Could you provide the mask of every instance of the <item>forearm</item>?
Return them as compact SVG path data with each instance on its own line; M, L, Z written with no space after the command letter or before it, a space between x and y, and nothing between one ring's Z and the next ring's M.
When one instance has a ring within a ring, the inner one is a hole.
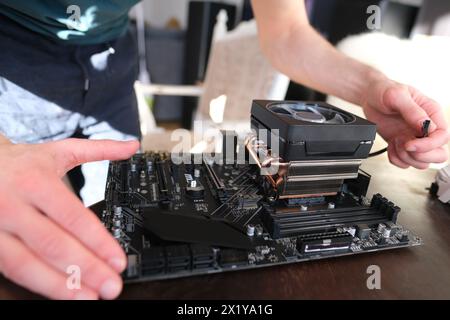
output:
M263 44L263 48L271 62L276 68L288 76L292 80L324 93L334 95L348 101L358 105L362 105L371 83L385 77L382 73L369 66L359 62L339 52L316 32L313 28L307 25L298 24L289 31L287 35L277 38L275 46L269 43Z
M303 2L298 0L281 0L277 1L261 0L253 0L252 3L258 26L258 30L261 46L263 51L273 65L291 79L321 92L337 96L343 99L359 105L363 104L368 87L377 80L385 78L382 73L339 52L310 26Z

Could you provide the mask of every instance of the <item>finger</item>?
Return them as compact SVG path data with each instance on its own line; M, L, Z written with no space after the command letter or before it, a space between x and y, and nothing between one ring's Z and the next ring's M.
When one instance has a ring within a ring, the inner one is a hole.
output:
M112 299L118 296L122 288L122 282L117 273L74 238L32 207L25 205L17 205L14 214L14 223L3 222L2 225L7 231L19 237L36 255L61 272L65 272L69 266L76 266L80 268L83 283L90 288L100 293L100 296L105 299Z
M55 156L57 163L61 163L62 167L67 171L83 163L95 161L108 160L119 160L131 157L139 148L139 141L125 141L103 140L71 139L66 139L60 141L49 143L48 146L53 155Z
M408 154L415 160L420 162L431 163L441 163L445 162L448 158L447 150L445 148L441 147L428 152L421 153L417 152L409 152Z
M402 161L398 156L393 143L390 143L388 146L388 157L391 163L401 168L406 169L410 167L410 165Z
M443 129L447 129L448 125L442 108L437 102L432 99L427 97L420 92L416 88L409 87L412 94L416 97L415 99L421 108L424 109L431 119L437 126L437 128Z
M78 198L57 178L41 177L38 173L34 173L33 180L40 181L40 188L24 187L22 191L26 193L31 200L31 204L44 213L59 225L77 238L83 244L118 272L122 272L125 268L127 263L125 254L118 243L108 232L100 221L91 210L85 208Z
M0 271L8 278L14 282L34 292L48 297L54 299L77 299L90 300L98 298L97 294L88 288L81 287L80 289L75 289L71 290L67 285L67 276L55 270L40 260L20 241L14 237L4 232L0 232Z
M387 89L384 101L387 106L391 109L399 112L403 118L407 123L414 131L417 136L420 136L422 133L422 126L425 120L429 120L430 116L426 113L424 109L419 106L413 99L409 91L404 89L400 89L397 87ZM431 133L437 126L431 121L429 129Z
M427 137L413 139L405 143L405 149L410 152L418 152L422 153L431 151L444 145L449 142L449 132L444 129L438 129L433 132Z
M429 168L429 164L424 162L418 161L412 158L409 154L405 149L403 143L397 139L395 139L395 149L398 156L400 160L409 165L421 170Z

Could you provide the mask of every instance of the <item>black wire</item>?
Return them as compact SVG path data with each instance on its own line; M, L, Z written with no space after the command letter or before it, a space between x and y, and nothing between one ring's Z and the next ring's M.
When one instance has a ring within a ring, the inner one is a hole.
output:
M429 128L431 121L429 120L425 120L422 125L422 137L427 137L429 133ZM387 151L387 147L369 154L368 157L372 157L377 156Z
M377 156L387 151L387 147L386 147L382 149L371 153L367 156L369 157L372 157Z

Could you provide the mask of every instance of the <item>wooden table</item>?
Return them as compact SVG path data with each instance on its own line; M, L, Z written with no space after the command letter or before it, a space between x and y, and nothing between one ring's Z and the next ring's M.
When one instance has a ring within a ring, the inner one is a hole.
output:
M425 299L429 298L450 299L450 205L445 205L430 197L426 189L434 179L435 171L402 170L390 165L384 155L364 161L363 169L373 175L369 194L379 192L401 207L399 222L423 238L424 244L418 247L357 255L276 267L172 280L126 285L121 297L125 299L142 298L185 299L232 299L409 299ZM35 298L35 295L13 284L4 278L0 278L0 298L20 299L25 298ZM366 270L369 265L378 265L381 269L381 290L369 290L366 285L367 275Z

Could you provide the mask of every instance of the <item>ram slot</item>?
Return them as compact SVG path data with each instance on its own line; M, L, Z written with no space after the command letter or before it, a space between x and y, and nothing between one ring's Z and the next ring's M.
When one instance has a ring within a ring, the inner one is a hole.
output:
M170 177L169 167L167 161L163 160L156 162L156 169L157 173L158 183L160 194L160 200L163 205L165 205L169 204L172 200L172 192L173 188L172 183Z
M120 166L119 175L120 187L119 191L124 192L128 191L128 184L127 186L128 178L128 166L126 162L120 162L122 163L118 164Z
M214 190L213 194L218 198L221 203L222 201L222 203L228 199L228 195L225 189L225 186L223 182L217 175L214 170L209 164L204 161L203 162L203 163L205 167L208 174L209 181L210 181Z

